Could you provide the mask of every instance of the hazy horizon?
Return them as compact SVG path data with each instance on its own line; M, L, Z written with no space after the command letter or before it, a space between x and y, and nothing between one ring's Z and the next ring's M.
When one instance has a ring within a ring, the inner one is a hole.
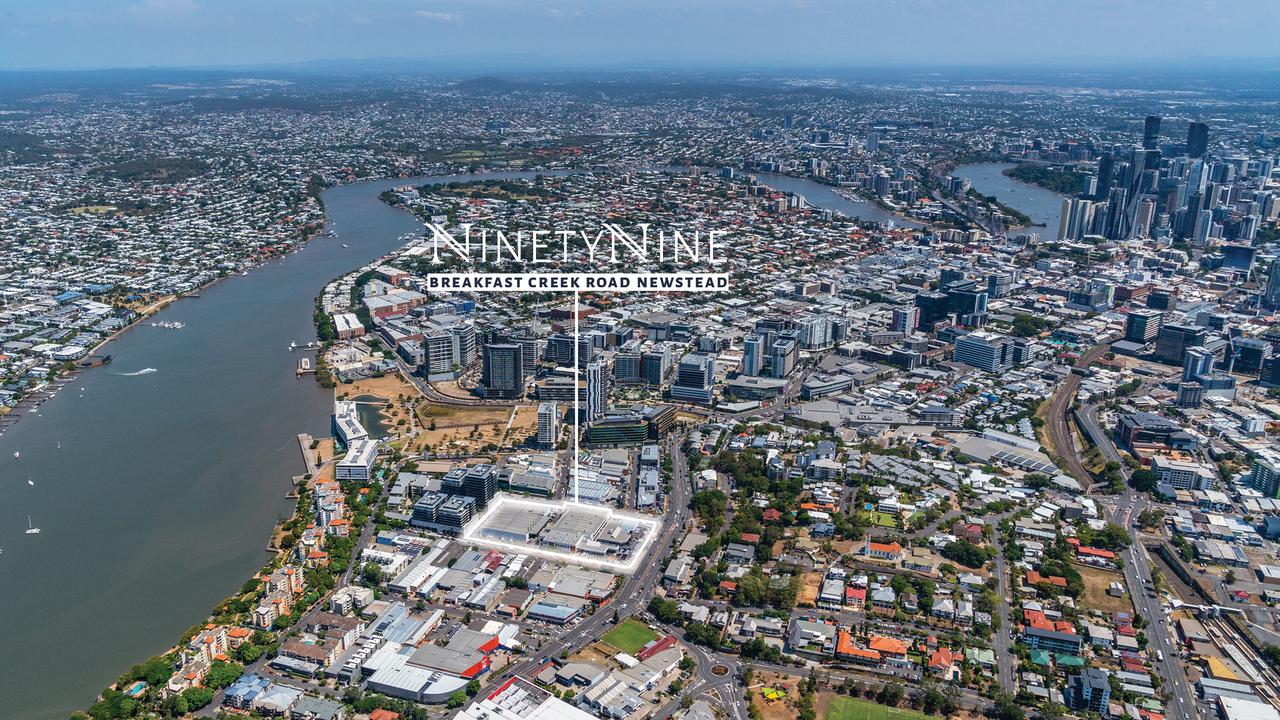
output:
M1172 0L1156 3L1091 0L1056 4L1003 0L899 0L893 3L868 0L709 0L695 4L668 0L604 2L505 0L370 0L357 4L329 0L261 2L241 0L51 0L0 10L0 69L21 71L153 68L221 68L400 59L446 66L473 61L490 68L501 68L501 60L545 69L647 67L673 68L899 66L1100 66L1111 63L1184 65L1274 59L1280 54L1272 40L1280 26L1280 4L1263 0Z

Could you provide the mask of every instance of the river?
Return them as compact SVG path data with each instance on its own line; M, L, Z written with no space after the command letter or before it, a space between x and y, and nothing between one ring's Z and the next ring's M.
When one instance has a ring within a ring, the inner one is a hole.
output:
M758 173L757 178L761 184L778 191L798 194L817 207L836 211L850 217L868 221L882 222L892 220L896 227L916 228L924 226L920 223L897 216L870 201L854 202L836 193L834 187L808 179L770 173Z
M1004 169L1014 167L1014 163L982 163L959 166L953 171L952 175L968 179L976 190L985 195L995 196L1000 202L1021 212L1031 218L1033 223L1045 225L1042 227L1030 227L1027 231L1039 233L1041 240L1051 241L1056 239L1061 216L1061 205L1066 196L1038 186L1021 182L1003 174Z
M400 184L465 180L480 176L460 176L372 181L330 189L322 197L337 237L318 237L298 252L205 289L200 298L182 299L105 346L115 362L86 372L0 438L0 663L0 718L7 720L57 720L91 703L96 693L135 663L163 650L241 585L269 558L264 550L272 524L292 507L284 497L292 477L303 472L297 433L328 434L332 395L309 378L295 379L296 354L288 351L289 342L313 339L313 301L326 283L400 246L403 233L422 229L412 215L379 202L378 193ZM151 327L149 321L182 321L180 331ZM503 173L484 176L505 179L531 176L536 173ZM42 533L25 535L28 514Z

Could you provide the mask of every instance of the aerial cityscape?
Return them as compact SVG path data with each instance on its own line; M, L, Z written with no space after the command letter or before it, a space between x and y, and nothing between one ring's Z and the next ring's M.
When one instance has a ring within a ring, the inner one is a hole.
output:
M1280 109L1279 8L1082 3L1096 27L1069 43L1049 36L1068 15L1007 2L848 4L488 3L279 3L279 13L245 2L59 3L1 11L10 46L0 49L0 611L0 720L236 718L319 720L1063 720L1280 720ZM1201 11L1214 57L1192 58L1190 28ZM574 48L508 52L524 31ZM918 35L886 39L908 11L919 13ZM431 36L439 52L413 52L405 33Z

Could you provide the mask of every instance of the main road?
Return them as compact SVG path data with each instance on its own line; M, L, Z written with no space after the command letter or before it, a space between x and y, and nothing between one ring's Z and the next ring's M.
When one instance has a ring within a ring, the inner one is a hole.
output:
M1124 493L1114 497L1109 520L1135 534L1135 540L1123 554L1123 573L1137 616L1145 619L1149 648L1160 651L1155 660L1156 669L1169 689L1172 701L1166 712L1167 717L1196 720L1200 717L1194 694L1184 669L1178 645L1174 641L1167 613L1154 588L1151 572L1152 561L1135 522L1137 516L1150 505L1150 500L1129 486L1130 471L1110 435L1098 423L1096 405L1085 405L1077 414L1083 429L1107 461L1119 463L1121 473L1126 481Z

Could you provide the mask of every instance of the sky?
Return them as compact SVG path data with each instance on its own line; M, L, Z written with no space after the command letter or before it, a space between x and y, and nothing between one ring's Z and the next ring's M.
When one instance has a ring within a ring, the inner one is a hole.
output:
M0 69L94 69L98 68L247 66L342 58L520 58L549 66L599 68L648 65L695 69L738 66L1001 65L1171 61L1208 57L1225 59L1279 57L1280 3L1275 0L291 0L0 0Z

